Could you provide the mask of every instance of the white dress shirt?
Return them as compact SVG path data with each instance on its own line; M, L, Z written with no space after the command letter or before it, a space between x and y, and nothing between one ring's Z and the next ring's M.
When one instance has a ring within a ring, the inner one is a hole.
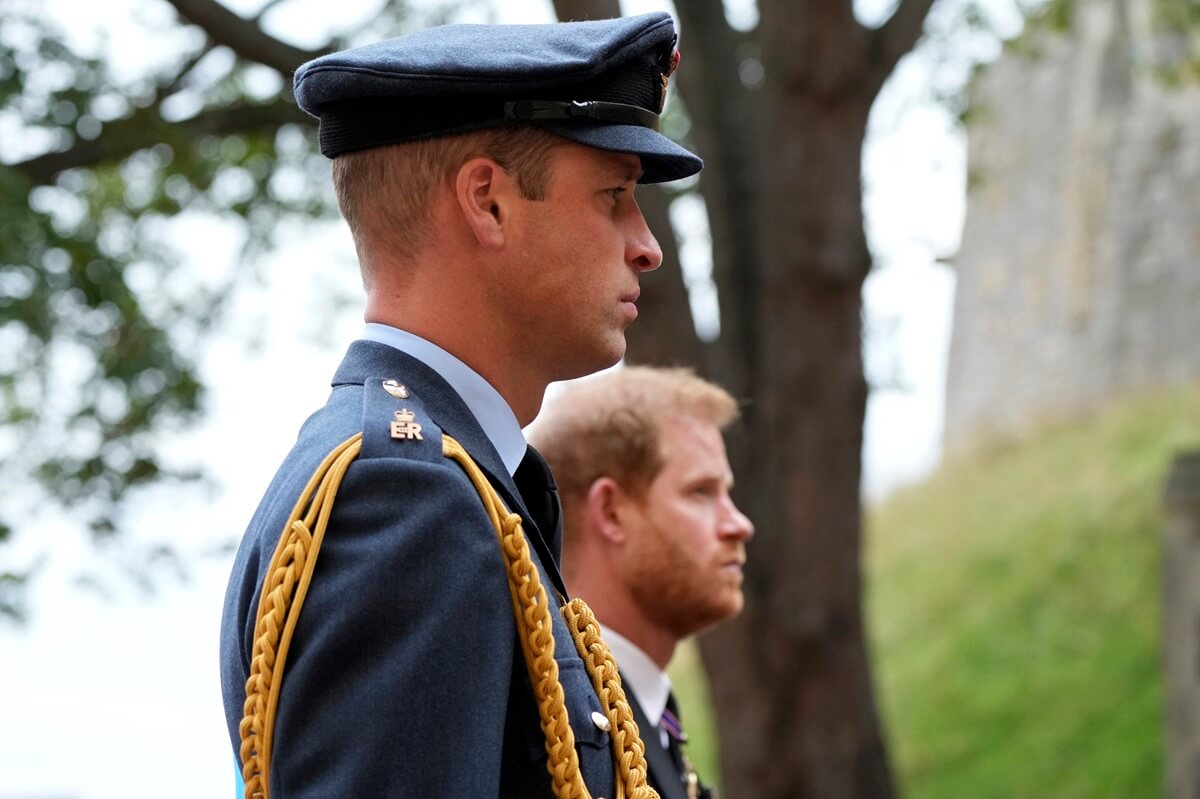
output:
M476 372L455 356L428 340L403 330L380 323L367 323L363 338L390 346L417 359L438 373L461 397L500 456L510 475L514 474L526 452L527 444L517 419L511 408L495 388Z

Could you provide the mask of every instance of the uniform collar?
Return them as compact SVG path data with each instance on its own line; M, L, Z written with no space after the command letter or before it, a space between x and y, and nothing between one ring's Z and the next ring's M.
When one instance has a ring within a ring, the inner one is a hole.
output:
M617 663L622 682L631 689L651 725L657 728L666 707L671 686L669 677L654 661L637 646L611 628L602 627L602 638L609 647Z
M424 363L443 378L462 399L499 455L510 476L514 474L525 454L527 443L512 409L496 389L481 376L459 359L437 345L415 334L382 323L367 323L362 338L390 346L407 354Z

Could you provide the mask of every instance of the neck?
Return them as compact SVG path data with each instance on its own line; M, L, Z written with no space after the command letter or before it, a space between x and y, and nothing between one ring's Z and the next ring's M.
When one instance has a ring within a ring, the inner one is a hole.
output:
M625 625L624 623L608 624L603 621L603 617L597 612L597 617L601 619L601 623L615 630L640 649L657 665L660 670L666 671L678 642L670 633L651 626Z
M540 410L550 377L537 367L516 344L518 340L505 329L511 323L495 312L494 307L475 287L447 286L445 281L424 281L418 278L433 272L427 269L401 287L390 287L385 284L373 286L368 293L365 321L385 324L405 330L432 342L461 360L495 388L508 404L522 427L531 423ZM453 298L453 303L447 300L431 301L430 298Z
M679 639L671 632L655 625L641 613L632 597L615 583L609 583L595 569L586 566L576 571L564 572L564 578L572 593L586 601L602 626L614 630L643 651L661 670L665 671L672 657ZM594 567L598 561L585 561Z

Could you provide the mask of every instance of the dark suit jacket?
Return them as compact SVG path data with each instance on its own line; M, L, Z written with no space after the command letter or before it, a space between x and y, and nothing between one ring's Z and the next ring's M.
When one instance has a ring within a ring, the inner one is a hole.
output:
M634 718L646 749L645 755L649 773L648 783L659 792L661 799L687 799L682 780L682 775L670 753L662 744L658 728L650 724L644 712L632 690L626 686L626 696L633 711Z
M363 341L353 343L337 372L328 403L308 419L252 519L236 556L221 623L221 673L227 723L236 756L258 599L265 572L289 512L320 461L339 443L362 431L363 449L343 479L287 660L275 729L270 790L277 799L357 797L440 799L500 797L551 798L543 739L522 655L517 644L511 601L497 540L477 493L459 466L441 455L441 430L453 436L468 450L511 509L521 514L534 557L553 605L556 587L565 595L551 546L553 531L538 531L503 464L464 403L440 377L422 363L386 345ZM600 705L563 621L552 611L557 660L584 778L593 796L613 796L613 763L608 736L590 718ZM422 426L423 441L392 439L389 430L396 409L410 409ZM411 398L396 399L381 388L385 379L395 379L410 388Z

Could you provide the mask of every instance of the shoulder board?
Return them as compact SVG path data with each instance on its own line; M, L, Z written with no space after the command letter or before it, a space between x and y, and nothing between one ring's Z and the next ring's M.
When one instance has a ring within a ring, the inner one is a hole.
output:
M361 458L406 458L435 462L443 461L442 431L432 420L420 399L398 379L383 377L372 377L364 381Z

